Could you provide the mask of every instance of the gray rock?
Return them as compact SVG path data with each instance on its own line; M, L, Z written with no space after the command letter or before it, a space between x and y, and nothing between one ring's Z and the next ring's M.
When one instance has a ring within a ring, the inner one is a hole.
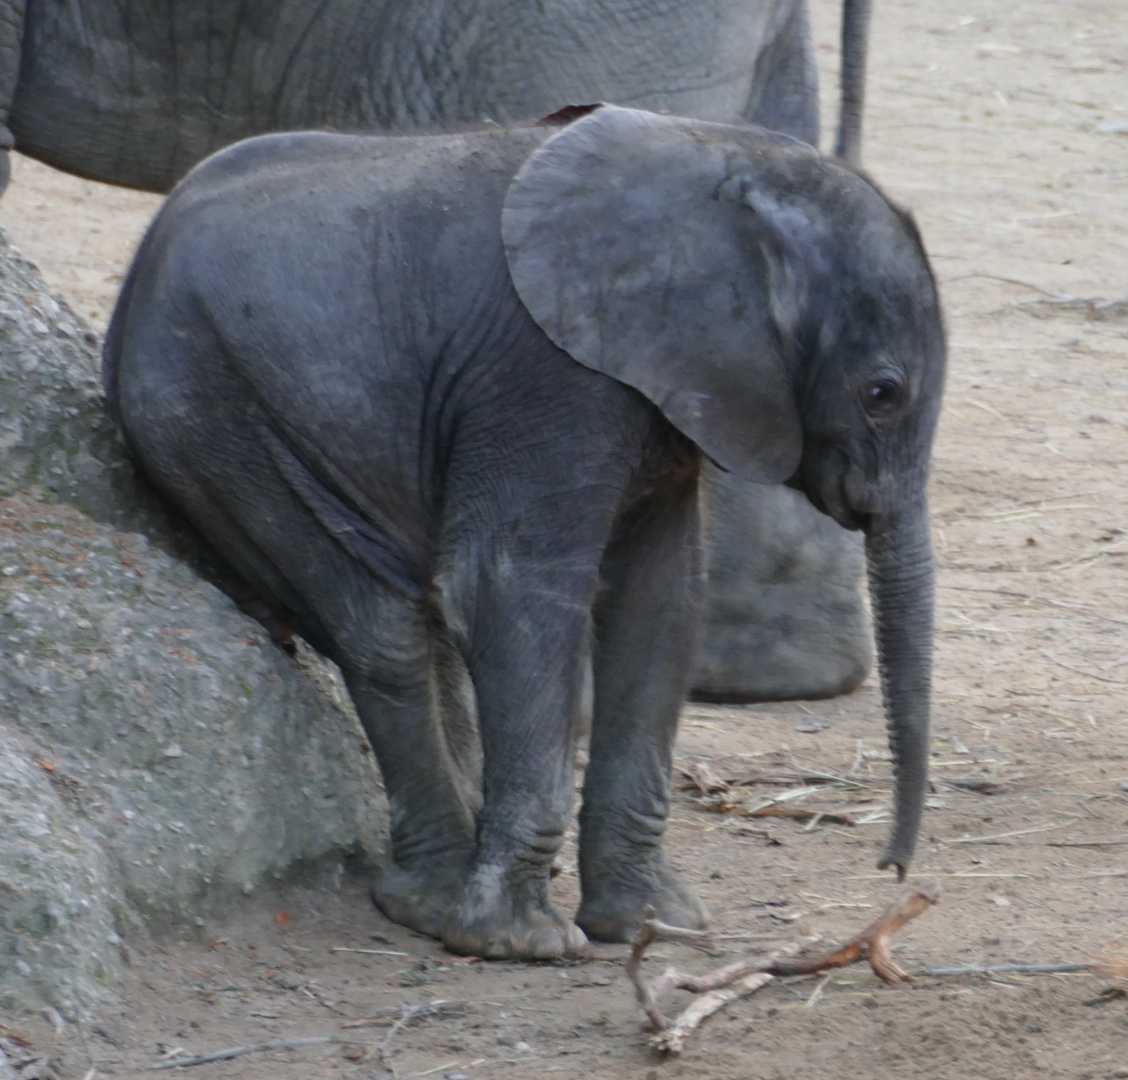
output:
M184 532L138 477L105 410L101 388L100 337L58 297L50 294L35 265L23 258L0 230L0 497L40 489L78 507L94 519L123 528L149 532L169 547L185 547Z
M872 631L859 587L864 571L864 552L861 534L850 533L813 508L805 497L788 488L748 484L709 468L706 473L710 521L709 576L703 643L691 694L700 701L746 702L829 697L851 691L863 681L872 666Z
M374 763L335 669L303 647L291 660L219 590L173 553L199 555L193 536L138 480L103 409L96 335L45 288L36 270L0 235L0 830L0 1002L27 1009L48 1004L68 1014L85 1012L119 976L118 936L138 919L195 924L260 883L306 865L339 865L343 853L382 851L387 814Z
M0 1003L8 1006L52 1002L72 1013L77 1004L87 1004L120 977L119 939L112 915L114 904L113 878L106 852L95 843L67 804L68 796L55 788L54 777L34 761L34 751L9 731L0 728L0 941Z

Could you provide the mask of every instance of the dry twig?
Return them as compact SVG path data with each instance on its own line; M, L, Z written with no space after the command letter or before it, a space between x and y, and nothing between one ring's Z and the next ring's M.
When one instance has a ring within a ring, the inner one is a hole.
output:
M229 1048L208 1054L182 1058L177 1058L151 1066L149 1071L155 1071L192 1066L230 1059L252 1053L278 1049L330 1043L350 1042L354 1040L333 1036L320 1036L277 1040L263 1043Z
M835 777L832 784L813 786L803 783L799 786L779 793L752 807L742 805L733 790L735 783L774 782L765 778L749 778L736 782L719 777L703 763L694 762L680 769L687 781L680 785L682 790L696 789L699 794L696 803L700 809L745 818L783 818L815 824L822 822L852 826L856 824L855 818L843 813L780 805L785 802L804 798L831 790L839 783L857 783Z
M921 969L913 973L918 977L930 977L978 974L986 975L1011 974L1035 975L1088 972L1092 969L1092 965L1085 963L1023 964L1013 963L989 966L937 967Z
M1108 683L1123 685L1128 685L1127 681L1117 679L1086 671L1064 662L1059 659L1051 653L1047 651L1043 651L1043 655L1054 663L1063 668L1091 679Z
M252 1053L281 1049L332 1043L360 1046L374 1049L379 1060L395 1075L391 1061L390 1044L399 1031L420 1017L440 1012L458 1004L450 1001L438 1000L406 1007L380 1043L358 1042L355 1038L331 1035L277 1040L256 1044L234 1047L207 1054L173 1059L151 1066L151 1071L181 1068L226 1060ZM373 1018L367 1020L355 1021L341 1025L347 1027L366 1025L377 1019Z
M1124 836L1100 840L1080 841L1048 841L1046 846L1061 847L1098 847L1119 846L1128 844L1128 837Z
M671 940L680 941L699 948L705 947L709 940L708 933L670 926L654 919L647 919L633 943L631 952L625 964L625 971L635 988L637 1000L655 1030L665 1029L671 1023L661 1012L657 1005L657 999L665 990L677 985L678 974L675 968L669 967L653 988L647 984L641 973L641 963L646 949L657 940Z
M372 949L340 946L339 946L334 946L330 948L330 952L339 953L354 953L368 955L377 955L399 957L409 957L413 955L403 951Z
M888 983L908 982L913 978L891 960L889 941L899 928L939 900L939 884L931 883L908 890L878 919L845 946L829 954L803 959L793 959L803 943L787 945L767 957L749 957L699 977L683 974L671 966L651 985L642 977L641 966L646 949L656 940L676 940L699 946L708 941L708 934L671 927L654 920L647 920L634 943L625 970L635 989L636 997L655 1033L650 1044L662 1054L680 1054L689 1035L708 1017L729 1002L756 991L777 976L807 974L850 964L866 956L877 975ZM699 995L672 1021L658 1007L658 998L672 988L688 989Z
M773 980L774 976L765 972L753 972L733 981L729 986L704 993L696 997L671 1025L652 1036L651 1045L661 1053L669 1055L680 1054L688 1037L702 1022L729 1002L752 993Z
M738 808L730 812L749 818L781 817L801 821L811 821L817 819L824 822L852 826L856 824L855 819L849 815L839 813L820 811L795 807L783 807L775 805L771 805L753 810Z
M890 951L890 939L906 923L922 913L940 899L939 883L931 882L924 885L911 887L874 922L842 948L826 956L791 960L779 960L768 970L775 975L811 974L825 969L847 966L864 957L868 959L876 975L888 984L911 982L914 977L899 967L892 959Z

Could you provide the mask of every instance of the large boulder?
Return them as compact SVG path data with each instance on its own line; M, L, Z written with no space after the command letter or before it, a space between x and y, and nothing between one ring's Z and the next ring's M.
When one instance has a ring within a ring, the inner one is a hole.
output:
M346 853L380 854L387 815L373 759L334 668L304 648L292 659L195 568L205 557L191 532L136 477L103 410L96 335L45 287L37 271L0 236L0 1004L84 1013L113 984L119 971L118 936L137 920L197 923L262 882L308 866L338 866Z

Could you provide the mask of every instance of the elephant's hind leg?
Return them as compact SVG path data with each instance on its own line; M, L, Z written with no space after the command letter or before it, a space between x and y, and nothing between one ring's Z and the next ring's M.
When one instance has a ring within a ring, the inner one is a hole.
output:
M605 558L602 570L607 590L595 612L594 705L590 755L580 816L580 869L583 899L576 920L588 935L601 941L630 940L650 909L664 922L696 929L706 925L707 911L666 861L662 846L669 806L672 749L695 646L697 616L703 584L695 475L683 477L669 490L640 509L626 525Z
M461 893L465 869L474 848L474 795L468 795L448 747L441 709L446 690L437 684L436 652L421 590L393 584L394 568L381 574L375 556L354 541L350 549L340 537L356 536L343 527L331 532L321 519L348 513L348 507L309 473L266 422L257 403L222 365L222 357L206 353L189 358L204 375L177 363L179 352L165 348L165 383L170 387L225 387L202 404L180 401L171 390L141 397L138 389L131 412L130 437L151 474L231 565L266 611L283 612L299 631L341 667L384 779L391 815L392 862L377 873L373 891L376 902L391 919L436 937L447 912Z
M396 922L432 937L440 937L443 922L460 897L474 846L474 811L477 800L459 781L460 771L450 752L439 711L440 690L429 645L418 614L405 608L395 613L385 612L380 624L381 639L365 657L353 657L344 673L347 684L384 776L391 817L392 861L377 872L372 885L372 898L383 913Z

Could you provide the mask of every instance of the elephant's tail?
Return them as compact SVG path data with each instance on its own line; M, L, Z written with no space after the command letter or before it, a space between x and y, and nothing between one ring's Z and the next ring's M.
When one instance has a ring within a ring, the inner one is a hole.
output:
M835 154L852 167L860 167L869 21L872 4L871 0L843 0L841 50L840 115Z

